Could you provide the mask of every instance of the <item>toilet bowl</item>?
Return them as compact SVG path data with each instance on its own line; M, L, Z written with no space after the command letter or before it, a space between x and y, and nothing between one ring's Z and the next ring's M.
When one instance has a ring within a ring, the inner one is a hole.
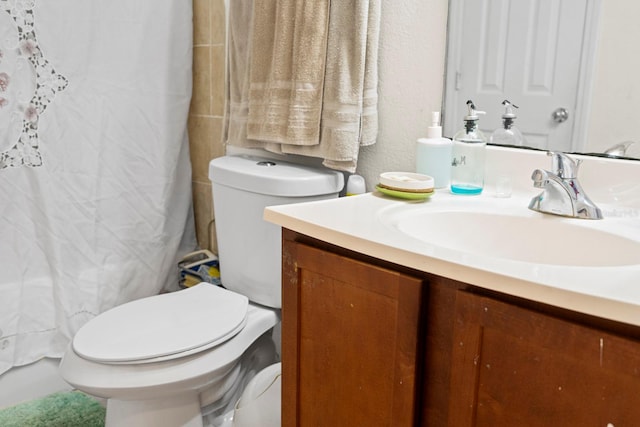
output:
M123 304L95 317L77 332L62 359L60 369L62 378L79 390L107 399L106 427L148 426L202 426L203 408L215 418L232 410L252 377L265 378L259 371L279 361L271 331L279 322L281 299L281 229L261 219L265 206L318 200L337 197L343 186L343 175L338 172L247 156L225 156L211 161L209 173L212 183L222 288L205 282L180 291L154 296ZM280 398L276 388L268 387L271 391L253 405L242 405L242 419L261 420L261 411L272 418L273 399Z
M107 413L106 426L202 426L201 407L218 401L221 413L232 408L240 391L233 388L245 377L275 362L277 357L269 331L279 322L279 311L246 302L244 318L240 321L243 327L234 333L239 316L235 316L229 326L231 333L214 345L199 343L200 335L190 345L186 339L174 341L145 332L150 328L141 317L144 309L151 318L171 317L171 312L164 312L164 316L154 316L154 309L161 310L175 302L177 312L183 307L223 303L234 308L231 296L242 300L242 296L204 282L186 290L130 302L103 314L97 327L89 323L79 331L60 363L60 372L63 378L74 387L95 396L107 399ZM117 334L93 334L116 315L117 321L130 325ZM166 337L174 337L182 331L188 334L183 323L172 324L166 323ZM143 345L134 345L131 360L125 360L124 356L137 335L139 342L149 343L147 355ZM183 315L199 312L186 310ZM222 326L216 325L218 331L225 330ZM82 353L77 352L74 347L79 347ZM163 346L164 353L157 352ZM189 349L183 350L185 343Z

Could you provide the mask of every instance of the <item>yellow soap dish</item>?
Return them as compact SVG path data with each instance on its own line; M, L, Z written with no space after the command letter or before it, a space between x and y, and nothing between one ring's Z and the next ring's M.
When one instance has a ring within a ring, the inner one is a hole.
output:
M381 184L376 185L376 190L383 194L394 197L399 198L413 200L421 200L429 198L434 193L433 189L430 191L417 192L415 191L405 191L394 189L392 189Z

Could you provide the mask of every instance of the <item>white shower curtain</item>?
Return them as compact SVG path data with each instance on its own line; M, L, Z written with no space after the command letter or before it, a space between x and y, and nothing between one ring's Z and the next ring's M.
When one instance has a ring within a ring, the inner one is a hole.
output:
M192 6L191 0L0 0L0 372L47 357L60 357L77 329L97 314L126 301L150 295L177 283L176 261L179 256L195 247L191 209L191 176L186 125L191 92Z

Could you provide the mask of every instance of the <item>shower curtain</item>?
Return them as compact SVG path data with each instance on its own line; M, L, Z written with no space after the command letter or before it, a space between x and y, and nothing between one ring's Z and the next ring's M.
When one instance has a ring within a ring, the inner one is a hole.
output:
M0 0L0 372L47 357L61 357L74 333L91 318L116 305L156 293L177 283L176 263L179 256L195 248L191 203L191 180L186 123L191 94L192 2L181 0Z

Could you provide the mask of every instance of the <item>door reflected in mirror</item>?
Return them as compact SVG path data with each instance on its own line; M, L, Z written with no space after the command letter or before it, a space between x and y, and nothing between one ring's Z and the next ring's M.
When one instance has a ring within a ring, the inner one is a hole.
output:
M449 15L446 78L443 117L444 134L450 137L462 127L466 101L471 98L479 110L487 111L478 124L488 137L501 125L504 109L502 102L506 99L519 106L514 124L523 132L526 146L539 149L586 153L602 153L621 143L640 140L636 130L636 112L640 95L640 79L635 75L640 67L640 55L635 54L640 36L640 27L636 21L640 13L640 2L629 0L610 2L596 0L449 0ZM640 159L640 143L627 145L622 155Z

